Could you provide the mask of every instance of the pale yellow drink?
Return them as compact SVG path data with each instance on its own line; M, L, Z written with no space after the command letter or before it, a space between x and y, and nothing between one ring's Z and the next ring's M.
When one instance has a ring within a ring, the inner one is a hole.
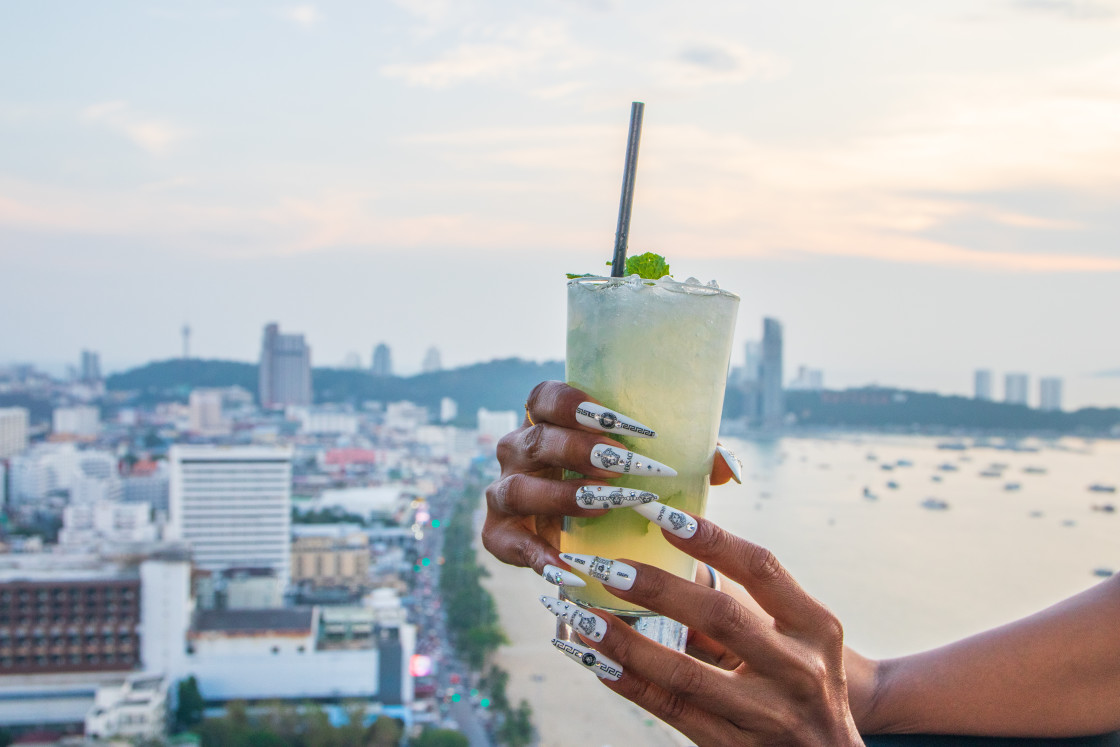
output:
M678 472L678 477L619 477L608 482L658 494L662 502L700 516L704 511L714 450L717 439L739 298L735 294L695 282L680 283L668 278L652 281L633 278L577 278L568 282L567 381L607 406L655 430L657 438L634 438L612 433L611 437L638 453L668 465ZM642 561L690 579L695 574L695 560L667 544L660 529L629 508L615 508L599 518L565 518L560 551ZM581 604L633 615L650 613L621 601L591 578L586 588L564 587L564 596Z

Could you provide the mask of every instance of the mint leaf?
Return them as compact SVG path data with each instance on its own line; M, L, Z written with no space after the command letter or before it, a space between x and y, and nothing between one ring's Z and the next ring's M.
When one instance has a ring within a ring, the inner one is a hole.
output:
M654 253L648 252L641 255L627 257L624 275L628 276L636 274L645 279L656 280L670 275L670 267L664 257ZM586 277L594 277L588 273L581 274L567 273L566 278L571 279ZM610 266L614 263L607 260L606 265Z
M656 280L670 274L670 267L664 257L654 253L648 252L641 255L628 257L626 261L626 269L625 273L627 276L636 274L645 279Z

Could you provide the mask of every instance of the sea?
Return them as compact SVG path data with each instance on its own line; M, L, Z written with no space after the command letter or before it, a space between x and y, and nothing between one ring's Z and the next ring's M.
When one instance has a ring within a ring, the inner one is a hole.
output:
M728 530L771 549L807 592L826 603L843 622L846 642L861 653L880 659L932 648L1035 612L1101 582L1120 567L1120 493L1092 492L1091 485L1120 488L1120 440L958 438L830 433L782 437L769 440L722 439L743 461L743 483L711 488L706 515Z

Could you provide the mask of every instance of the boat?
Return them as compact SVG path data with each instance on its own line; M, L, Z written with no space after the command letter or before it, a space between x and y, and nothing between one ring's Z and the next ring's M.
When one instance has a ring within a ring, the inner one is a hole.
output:
M1004 485L1004 491L1018 491L1021 487L1020 483L1015 482L1011 482Z
M925 508L932 510L947 510L949 506L948 502L942 499L931 497L927 497L920 505Z
M938 467L939 470L947 472L955 472L960 469L955 465L947 462L940 465Z
M1043 467L1035 466L1028 466L1024 467L1022 471L1026 474L1047 474L1047 469Z
M1093 511L1096 511L1104 513L1115 513L1116 509L1114 505L1110 503L1106 503L1102 504L1095 504L1091 507Z
M1106 578L1110 577L1115 573L1110 569L1101 567L1093 570L1093 575L1099 577Z
M1107 493L1111 494L1116 493L1116 487L1111 485L1097 484L1089 485L1088 491L1093 492Z
M893 490L898 489L899 486L898 483L893 481L890 481L886 483L886 487Z
M896 463L896 467L912 467L914 463L909 460L903 459L899 459Z
M997 478L1002 476L1002 472L998 470L992 470L990 469L979 472L980 477L993 478Z
M931 476L931 481L939 483L943 481L943 480L942 476L938 475L934 474L936 475Z
M886 471L893 471L895 465L889 464L884 463L880 465L881 470Z
M937 449L942 450L964 451L968 449L968 445L963 442L957 441L951 442L942 442L937 444Z

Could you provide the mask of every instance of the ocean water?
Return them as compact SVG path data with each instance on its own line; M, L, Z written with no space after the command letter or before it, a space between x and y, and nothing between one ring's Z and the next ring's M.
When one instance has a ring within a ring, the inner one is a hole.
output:
M1120 571L1120 514L1099 510L1104 503L1120 506L1120 495L1089 492L1091 484L1120 485L1120 441L1088 441L1077 439L1019 441L1015 451L999 440L955 439L966 450L944 450L937 447L952 439L848 434L813 437L786 437L769 441L723 440L744 462L744 484L712 488L707 515L727 529L771 549L805 588L840 616L848 643L861 653L880 658L927 649L1029 614L1102 581L1097 569ZM941 510L922 506L929 498L948 505Z

